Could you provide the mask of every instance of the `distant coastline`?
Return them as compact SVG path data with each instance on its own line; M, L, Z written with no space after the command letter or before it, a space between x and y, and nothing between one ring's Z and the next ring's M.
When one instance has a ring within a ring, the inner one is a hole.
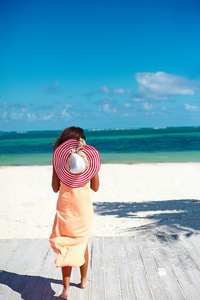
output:
M97 148L100 152L102 163L121 163L125 164L136 163L142 163L181 162L200 162L200 127L190 127L141 128L125 129L97 129L85 130L87 143ZM0 132L0 165L47 165L51 164L53 149L53 145L58 136L61 131L56 130L54 131L35 131L13 132Z

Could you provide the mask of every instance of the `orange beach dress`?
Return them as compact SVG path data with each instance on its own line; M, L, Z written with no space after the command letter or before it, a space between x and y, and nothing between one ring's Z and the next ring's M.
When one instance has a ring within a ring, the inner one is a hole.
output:
M61 182L60 187L55 218L52 233L49 239L51 246L58 255L55 263L57 267L71 266L72 267L78 267L84 264L85 261L84 256L86 248L90 230L92 224L93 212L93 208L92 203L90 197L90 181L85 186L76 188L72 188L67 186Z

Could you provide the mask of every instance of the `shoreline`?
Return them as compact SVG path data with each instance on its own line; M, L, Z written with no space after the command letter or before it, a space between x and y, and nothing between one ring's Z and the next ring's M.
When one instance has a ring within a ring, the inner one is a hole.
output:
M199 164L200 166L200 161L192 161L176 162L172 161L168 162L164 162L164 161L162 162L123 162L101 162L101 167L105 165L108 166L108 165L112 167L113 166L120 166L120 165L124 166L129 165L133 166L138 165L170 165L195 164ZM31 168L31 167L35 168L39 167L37 168L43 167L50 168L52 167L52 163L50 164L35 164L33 165L23 164L24 165L18 164L4 165L0 165L0 169L3 168L27 168L25 167Z
M91 231L91 236L103 236L132 235L148 233L161 234L161 233L172 234L182 234L200 233L200 224L199 220L200 206L200 191L199 187L200 169L200 163L196 162L172 163L147 163L125 164L103 164L99 173L100 181L100 190L96 193L91 190L91 197L93 202L94 212L94 216L93 225ZM1 208L0 229L0 239L27 238L48 238L51 232L56 208L57 194L53 193L51 186L52 166L0 166L0 179L1 197L0 202Z
M100 153L101 159L102 164L137 164L166 163L186 163L195 162L200 163L200 151L177 151L171 152L164 151L160 152L143 152L121 153ZM0 154L0 166L48 166L52 164L52 157L53 153L22 153L20 154Z

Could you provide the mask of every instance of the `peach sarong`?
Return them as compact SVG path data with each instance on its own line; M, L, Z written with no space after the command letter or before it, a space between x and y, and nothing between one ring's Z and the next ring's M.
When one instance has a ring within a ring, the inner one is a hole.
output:
M93 209L92 203L90 197L90 181L85 186L77 188L72 188L67 186L61 182L58 200L57 203L57 207L52 233L49 239L52 248L58 255L55 263L57 267L69 266L74 267L78 267L84 264L85 261L84 256L85 251L91 226L92 225Z

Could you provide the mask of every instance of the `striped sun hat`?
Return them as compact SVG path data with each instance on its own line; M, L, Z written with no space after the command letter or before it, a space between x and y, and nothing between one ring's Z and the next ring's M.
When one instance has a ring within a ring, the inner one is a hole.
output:
M53 165L56 173L58 177L64 184L73 188L82 187L93 178L96 173L100 170L101 162L99 153L97 149L92 146L86 145L85 140L81 138L78 142L76 139L69 139L57 147L54 152L53 157Z

